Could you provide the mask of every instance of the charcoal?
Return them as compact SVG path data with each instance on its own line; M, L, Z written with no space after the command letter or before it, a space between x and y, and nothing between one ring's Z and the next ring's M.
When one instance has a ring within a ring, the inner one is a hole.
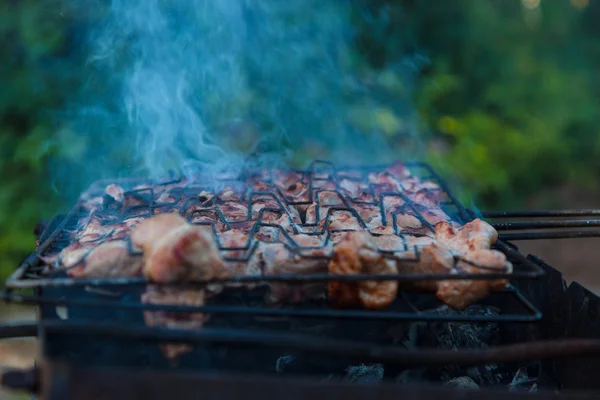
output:
M417 348L428 347L446 350L473 349L487 348L499 342L499 328L497 323L485 323L439 322L427 324L422 322L416 322L403 331L404 335L402 342L407 348ZM451 381L453 379L466 376L480 385L495 385L501 383L504 378L496 364L471 368L456 366L448 366L437 371L438 378L445 382ZM498 314L498 310L490 306L473 305L462 311L458 311L445 306L437 307L434 312L441 315L494 316ZM430 378L436 375L435 371L429 370L423 375ZM400 333L399 328L394 333Z
M446 323L435 323L430 326L437 340L438 346L443 349L476 348L486 348L499 342L499 329L497 323L471 323L450 322ZM439 307L436 312L443 315L450 315L459 314L471 316L495 316L499 314L498 310L493 307L489 307L473 305L461 312L452 309L446 306Z
M425 375L427 371L425 368L418 368L416 369L412 369L406 370L399 374L395 379L396 383L400 384L413 383L421 382L425 379Z
M292 364L296 359L297 358L290 354L286 354L286 355L279 357L276 362L276 372L280 374L285 372L286 368Z
M537 391L537 384L538 378L531 378L529 375L526 367L520 367L514 375L513 379L509 385L509 391L531 391L535 385Z
M479 385L473 381L470 377L466 376L462 376L460 377L454 378L445 383L444 386L447 386L455 388L464 389L479 389Z
M364 365L351 366L347 369L347 373L344 379L349 382L366 383L371 383L382 382L384 374L384 367L380 364Z
M534 384L533 385L529 391L531 393L536 393L538 390L538 384L536 383Z

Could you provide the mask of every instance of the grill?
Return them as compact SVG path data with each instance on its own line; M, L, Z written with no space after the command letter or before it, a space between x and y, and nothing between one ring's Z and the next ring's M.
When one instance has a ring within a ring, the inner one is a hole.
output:
M384 366L386 376L398 376L408 369L427 366L436 370L448 365L495 365L499 383L516 372L513 363L529 360L527 366L541 379L553 380L547 387L564 386L568 379L556 372L558 364L536 360L569 355L587 356L600 353L600 347L596 341L545 342L541 340L593 336L564 334L559 328L575 318L575 314L553 315L557 311L576 305L558 272L536 257L522 255L510 241L600 236L600 221L584 219L600 214L599 210L580 210L476 213L462 206L440 177L425 163L406 163L413 176L435 183L435 188L420 195L442 198L441 206L448 216L462 225L479 216L491 221L501 235L494 248L504 253L514 267L513 271L491 271L479 266L476 274L426 274L420 273L335 275L325 274L235 276L225 279L191 282L177 287L203 287L210 283L241 284L270 282L291 285L336 281L344 282L397 280L402 286L420 281L470 279L484 280L511 279L511 285L463 311L455 311L440 303L432 293L401 290L395 302L385 310L331 309L324 301L312 300L293 306L273 307L264 305L265 288L230 287L203 306L143 303L139 300L149 284L144 278L68 278L64 269L48 270L39 257L60 251L70 243L70 233L88 213L84 201L103 194L108 182L96 182L68 214L54 217L39 236L39 249L26 258L7 282L4 300L39 305L38 334L42 342L45 363L68 377L73 386L73 368L58 365L93 366L97 368L143 368L157 371L178 369L207 373L232 374L244 372L325 378L347 370L349 365L374 362ZM325 254L313 255L315 249L324 249L338 229L331 228L330 221L337 212L350 214L362 229L369 229L357 208L365 205L380 208L384 226L392 225L394 234L401 239L401 249L377 249L385 257L396 251L413 251L411 256L418 263L420 252L407 246L405 234L398 229L397 218L400 214L415 216L426 230L433 231L422 206L401 191L367 183L367 174L383 170L385 166L341 168L325 162L315 162L306 170L292 172L298 181L286 183L292 187L302 185L308 188L303 196L288 196L284 190L254 191L238 185L252 179L274 183L273 171L245 170L239 174L204 177L188 180L173 177L164 181L123 180L116 183L126 189L122 205L106 195L94 215L105 224L175 210L193 224L211 225L219 248L227 262L248 263L258 244L252 237L263 230L273 231L292 253L305 257L329 257ZM465 337L495 330L501 347L484 347L456 352L461 342L438 349L422 349L419 343L390 346L396 336L425 338L439 347L441 341L430 339L455 329ZM146 326L142 313L148 311L160 311L172 314L197 313L211 316L202 330L170 329ZM225 230L250 223L254 201L268 199L278 206L261 208L244 246L228 247L220 241L216 224L203 219L204 214L216 215ZM326 237L321 247L300 246L282 225L266 221L269 213L288 216L293 232ZM229 221L222 210L230 200L218 197L224 187L240 187L235 202L244 202L249 212L244 218ZM159 352L157 343L192 343L195 350L179 359L177 366L169 363ZM289 210L316 204L316 222L295 221ZM401 198L404 204L387 218L384 204L385 198ZM337 196L342 202L334 206L320 203L323 192ZM357 197L343 190L345 181L356 182L361 189ZM534 344L515 348L514 341L535 340ZM110 232L94 240L98 245L111 239ZM585 301L588 307L594 296L586 291ZM322 209L328 210L323 224L319 224ZM197 195L203 190L215 195L209 198ZM422 332L423 322L434 328ZM15 332L31 333L31 326ZM582 322L590 316L578 315Z

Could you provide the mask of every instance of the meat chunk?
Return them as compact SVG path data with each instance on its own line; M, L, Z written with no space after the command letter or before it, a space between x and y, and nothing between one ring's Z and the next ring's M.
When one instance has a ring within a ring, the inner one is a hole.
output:
M495 272L502 273L511 273L512 265L503 253L489 249L497 240L498 235L496 230L490 225L478 218L460 227L456 228L446 222L439 223L435 227L436 242L441 246L445 247L461 258L456 267L456 273L482 274ZM490 291L502 290L509 283L503 279L498 280L447 280L439 283L437 291L437 297L450 306L458 309L462 309L488 295Z
M290 274L300 274L323 273L327 271L327 258L312 258L304 257L293 252L281 243L270 243L268 244L261 244L258 251L261 256L261 261L264 267L264 275L268 276ZM310 299L325 297L325 285L321 282L316 282L304 284L292 284L274 282L270 283L270 290L265 299L269 304L285 302L296 303Z
M491 225L479 219L476 219L458 228L447 222L441 222L435 225L435 236L436 240L441 246L445 247L458 254L465 254L468 250L489 249L495 243L498 237L498 233Z
M124 199L124 189L120 186L115 184L111 184L106 187L105 191L107 195L112 197L116 202L122 203Z
M152 281L167 283L188 280L197 280L210 279L222 276L224 272L223 265L212 231L208 226L188 224L181 216L173 213L160 214L141 223L136 227L132 235L132 244L144 250L144 275Z
M436 295L442 301L446 304L456 309L463 309L487 296L490 292L500 290L507 286L508 281L503 279L498 280L445 280L439 283ZM506 256L502 253L494 250L471 250L464 256L464 260L457 262L457 272L473 274L492 273L496 270L499 273L508 273L512 272L512 265L506 260ZM486 269L479 268L472 264L485 268Z
M379 274L393 274L398 272L394 261L383 257L377 250L368 233L364 232L347 232L342 240L335 245L333 255L328 267L330 274L358 274L362 273ZM329 300L334 306L344 307L361 305L366 308L373 309L378 309L388 306L396 297L399 284L395 281L362 281L349 283L341 282L329 282L328 287Z
M165 235L165 233L175 228L185 225L186 223L185 219L178 214L174 213L164 213L145 220L137 225L135 230L131 233L131 241L135 246L144 250L145 251L150 252L153 245L160 240L161 237Z
M140 186L128 191L118 185L97 185L84 196L81 203L89 212L69 238L75 241L60 253L40 256L44 262L67 267L71 277L130 276L141 273L151 281L168 283L241 276L324 273L338 274L383 274L401 272L426 274L501 271L513 268L503 255L490 249L497 239L497 232L487 223L477 219L463 226L452 221L442 208L444 193L436 183L422 180L411 174L404 164L396 163L383 170L368 173L363 169L341 171L331 168L302 172L273 170L237 171L221 174L194 172L187 179ZM269 303L296 302L328 295L331 303L338 307L357 306L376 309L391 304L398 290L398 283L394 281L377 282L337 282L295 285L272 283L266 299ZM505 281L461 280L419 282L411 287L436 292L439 299L454 307L463 307L506 285ZM217 294L225 287L242 285L252 290L257 284L212 283L203 289L203 297ZM134 250L143 250L143 257L133 255L127 245L128 235ZM148 219L138 217L152 208L158 214ZM176 293L161 292L157 300ZM160 212L175 208L183 214ZM122 221L122 215L133 215L137 217Z
M223 263L210 228L205 226L198 226L186 224L168 231L156 242L151 245L150 252L145 256L144 275L153 281L166 283L189 280L206 280L224 276Z
M66 263L72 263L71 266L67 271L68 276L75 278L120 277L132 277L140 274L142 266L142 257L132 254L126 241L109 241L89 249L82 247L79 254L72 254L77 260L71 260L67 259Z
M98 243L82 243L76 242L71 244L62 250L59 254L58 258L58 262L62 267L66 268L70 268L75 266L80 263L82 263L85 257Z
M413 260L406 258L402 258L398 260L398 268L399 272L431 274L441 274L451 272L454 265L454 256L449 250L432 243L423 247L419 248L418 257ZM439 281L423 280L411 284L412 287L423 290L430 291L436 291L439 285Z
M205 295L203 290L199 289L191 289L169 288L153 286L149 286L147 290L141 297L142 302L147 304L164 305L187 306L202 307L205 303ZM145 322L148 326L175 329L196 330L202 328L207 318L203 313L163 311L144 311L144 318ZM168 360L173 361L182 355L194 349L193 347L187 344L160 344L161 351Z

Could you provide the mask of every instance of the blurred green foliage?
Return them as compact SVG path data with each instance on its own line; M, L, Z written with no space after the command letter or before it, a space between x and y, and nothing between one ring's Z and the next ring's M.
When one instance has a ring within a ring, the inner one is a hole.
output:
M596 69L600 64L600 29L596 22L600 17L600 3L580 0L546 0L532 8L536 3L517 0L456 0L452 1L398 0L364 0L355 24L359 35L353 50L356 71L378 95L393 97L411 92L420 123L420 138L426 150L424 157L446 177L471 195L479 207L507 208L520 206L533 192L567 182L591 189L598 189L596 177L600 171L600 137L596 99L600 98L600 89ZM74 9L57 0L0 0L0 175L0 275L5 277L34 245L32 230L39 218L48 218L61 204L50 183L47 162L60 158L81 163L85 147L92 148L95 144L83 141L70 127L56 122L56 111L67 107L70 93L82 84L93 86L100 83L90 78L89 67L76 49L82 27L91 18L85 7ZM348 109L347 118L364 131L379 130L391 147L401 149L404 120L391 109L374 102L367 102ZM422 54L429 60L411 89L387 66L416 60L411 54ZM315 145L305 157L327 157L323 150Z

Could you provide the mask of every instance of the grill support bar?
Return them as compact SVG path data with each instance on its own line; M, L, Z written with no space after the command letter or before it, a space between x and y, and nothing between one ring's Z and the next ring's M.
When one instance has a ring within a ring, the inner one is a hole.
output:
M267 378L249 375L221 374L163 373L121 369L91 368L58 364L45 365L40 375L43 382L49 382L42 389L43 398L47 400L68 400L75 399L98 400L163 400L167 398L175 398L181 400L197 400L200 393L202 400L303 400L307 399L320 400L370 400L375 398L382 400L412 399L435 400L442 398L446 400L467 400L484 398L490 400L570 399L599 398L599 392L568 392L560 394L552 392L526 393L512 391L506 392L491 390L468 390L411 384L398 385L390 383L372 384L359 384L347 382L325 381L316 381L299 378Z

